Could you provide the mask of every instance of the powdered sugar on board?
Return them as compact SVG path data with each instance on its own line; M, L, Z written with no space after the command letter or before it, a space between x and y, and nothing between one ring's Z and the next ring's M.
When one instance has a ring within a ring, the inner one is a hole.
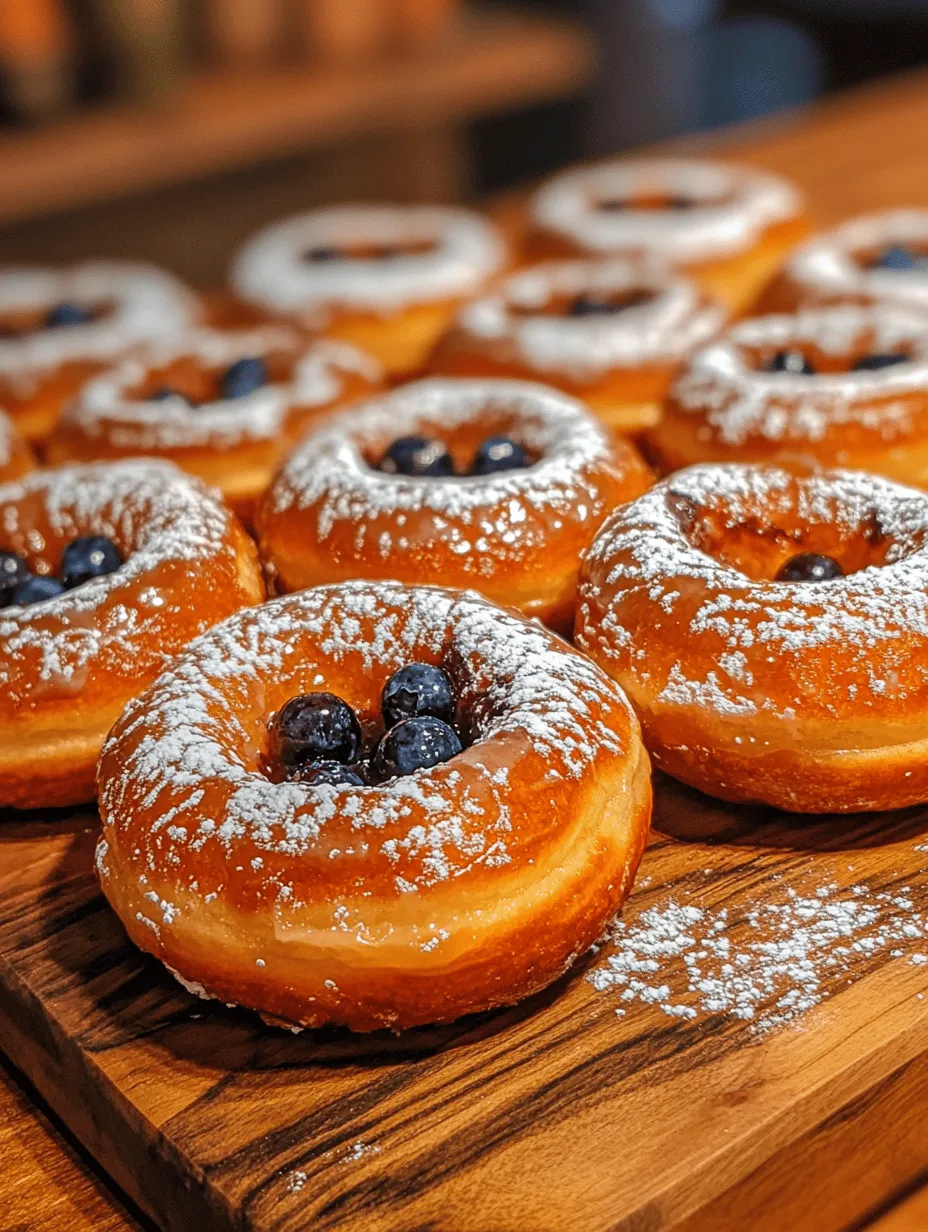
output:
M597 990L619 996L618 1014L631 1014L636 1007L655 1006L671 1018L694 1022L717 1016L744 1020L755 1034L795 1022L837 990L867 974L878 963L904 959L916 966L928 961L923 952L928 938L928 896L923 885L876 890L864 883L843 887L834 880L805 878L793 885L778 875L765 882L769 895L720 906L696 883L637 912L632 908L609 929L609 946L587 978Z

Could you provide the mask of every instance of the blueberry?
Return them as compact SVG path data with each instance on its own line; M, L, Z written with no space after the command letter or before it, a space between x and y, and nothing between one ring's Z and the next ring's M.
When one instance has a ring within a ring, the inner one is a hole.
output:
M839 563L830 556L811 553L801 553L786 561L776 575L775 580L781 582L821 582L845 576Z
M0 607L4 607L13 602L13 596L20 583L30 576L26 561L19 555L10 551L0 551Z
M189 401L185 396L176 390L166 386L159 386L147 396L147 401L152 401L154 402L167 400L173 398L178 398L186 402Z
M629 203L627 200L618 198L601 199L597 204L597 210L605 212L619 212L623 211L629 207Z
M697 203L691 198L683 196L671 196L666 203L667 208L673 210L680 210L693 208Z
M248 396L268 383L268 369L265 361L259 357L247 357L237 361L228 368L220 380L220 393L223 399L234 399Z
M371 763L373 775L380 781L424 769L449 760L463 749L457 734L449 724L432 716L424 715L403 720L387 731L376 747Z
M645 292L637 292L618 298L613 298L605 294L598 294L594 292L586 292L578 295L570 302L568 309L569 315L582 317L615 314L650 301L652 296Z
M72 589L94 578L110 574L117 570L123 564L123 557L114 544L107 538L100 536L83 536L73 540L65 547L58 574L65 589Z
M795 350L784 350L776 353L764 366L765 370L769 372L808 375L815 374L815 369L803 353Z
M872 267L895 271L911 271L917 269L919 264L917 255L910 250L900 245L894 245L886 248L874 262Z
M309 762L337 761L344 764L356 760L361 746L361 729L357 718L351 707L340 698L330 693L320 692L299 695L289 700L276 716L271 733L272 747L283 764L289 766Z
M325 784L336 786L365 786L365 780L352 768L338 761L328 760L318 760L296 765L288 776L289 780L310 786Z
M46 315L44 324L46 328L55 328L59 327L86 324L92 321L92 315L89 310L77 304L64 302L57 305L50 309Z
M318 246L307 251L304 255L304 260L313 263L324 263L340 259L343 255L337 248L328 246Z
M386 473L412 476L447 477L454 475L453 461L442 441L413 436L399 438L390 445L380 462L379 469Z
M893 353L877 353L861 357L852 366L852 371L878 371L902 363L908 362L909 356L905 354Z
M432 716L449 723L453 720L456 709L456 701L451 680L441 668L423 662L414 662L400 669L391 676L384 687L381 698L381 708L385 725L389 728L403 720L414 717Z
M471 474L482 475L528 467L529 463L524 447L507 436L495 436L486 439L480 446L471 465Z
M13 603L26 606L56 597L65 591L64 585L55 578L44 576L30 575L20 582L13 595Z

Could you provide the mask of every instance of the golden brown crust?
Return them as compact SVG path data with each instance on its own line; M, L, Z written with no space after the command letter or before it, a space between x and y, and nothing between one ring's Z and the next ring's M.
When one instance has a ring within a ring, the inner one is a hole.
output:
M612 440L581 405L545 387L518 382L433 380L409 386L338 419L303 443L284 465L259 507L256 523L261 550L282 592L353 578L392 578L411 584L427 579L443 585L471 588L562 630L571 628L580 555L608 512L646 489L651 475L630 443ZM406 435L434 436L446 442L460 470L465 471L480 443L490 435L512 432L538 460L532 467L479 477L432 479L387 475L374 467L392 441Z
M619 690L595 666L548 632L477 597L435 588L353 583L286 597L234 617L198 641L118 722L101 757L99 775L103 836L97 860L103 888L137 944L160 958L196 991L256 1009L271 1021L312 1027L336 1022L357 1030L409 1027L513 1003L552 982L596 939L627 894L646 841L651 803L650 775L633 714ZM380 691L391 672L413 660L440 663L455 680L469 746L449 762L375 787L335 788L273 782L262 772L270 714L299 691L332 690L355 706L364 727L376 723Z
M67 467L57 471L38 471L0 489L0 515L6 528L2 547L22 554L35 572L54 573L66 542L80 535L102 534L112 539L127 561L118 571L31 607L9 607L0 612L0 805L23 807L49 807L82 802L93 798L95 761L106 733L128 699L137 694L190 639L242 606L260 601L264 593L255 548L233 515L210 493L167 463L137 462Z
M583 562L575 641L624 687L637 710L654 763L686 782L724 799L810 812L877 810L924 802L928 794L928 497L872 476L840 471L798 478L770 467L700 466L679 472L606 523ZM847 576L816 584L773 581L784 561L805 551L833 557Z

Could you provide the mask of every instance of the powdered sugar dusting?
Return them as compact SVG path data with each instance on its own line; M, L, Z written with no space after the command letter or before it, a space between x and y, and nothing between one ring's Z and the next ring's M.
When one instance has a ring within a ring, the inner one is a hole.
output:
M539 265L516 274L494 291L463 308L457 327L479 339L510 345L517 359L539 373L560 373L578 381L590 380L609 370L677 360L715 335L726 321L724 307L706 300L694 283L670 273L652 259L628 258L599 262L570 262ZM652 298L611 313L577 316L548 313L542 311L554 295L613 294L632 291L651 293Z
M249 331L198 330L172 342L162 342L134 352L115 368L88 382L62 418L62 430L76 428L89 438L106 437L116 448L135 450L205 447L228 448L247 441L276 440L293 410L319 408L336 401L343 392L345 375L354 375L376 384L383 375L377 362L354 347L338 341L321 340L308 344L286 326L272 326ZM265 356L274 351L293 352L294 366L289 382L266 384L245 397L218 400L194 407L179 396L156 401L131 399L127 393L142 383L150 371L189 356L209 367L222 368L244 357Z
M695 160L669 159L627 159L578 168L556 176L540 189L530 205L534 224L568 238L580 248L594 252L653 251L658 257L675 262L688 262L740 251L757 241L768 226L798 216L802 202L795 188L777 177L749 168ZM598 209L602 201L622 201L655 195L682 196L694 202L690 209Z
M909 958L915 965L920 955L911 953L928 935L928 916L917 908L907 889L875 891L863 884L844 889L830 882L811 889L775 884L771 899L739 910L708 906L698 893L685 902L669 899L646 909L632 919L615 922L609 936L615 948L587 977L597 990L617 993L624 1005L656 1005L669 1016L690 1021L719 1015L747 1021L756 1034L796 1021L828 997L828 988L839 976L849 980L864 974L874 958Z
M774 315L750 319L734 325L722 339L693 354L671 392L676 409L701 417L700 439L716 439L728 446L741 445L757 437L775 441L817 442L836 426L862 424L888 442L911 433L928 385L928 321L923 315L900 308L845 306L802 310L794 315ZM827 372L812 376L758 370L747 358L744 348L768 347L776 351L810 344L829 355L851 355L862 342L874 353L905 351L911 360L879 370Z
M323 313L331 304L390 313L409 305L471 294L503 266L506 246L492 224L475 213L460 209L432 207L395 207L358 205L324 209L279 222L254 236L239 253L231 273L232 284L243 298L273 311L295 313ZM344 257L316 262L305 259L305 254L315 248L351 251L357 245L374 244L400 247L411 243L432 245L428 251L394 255L387 258Z

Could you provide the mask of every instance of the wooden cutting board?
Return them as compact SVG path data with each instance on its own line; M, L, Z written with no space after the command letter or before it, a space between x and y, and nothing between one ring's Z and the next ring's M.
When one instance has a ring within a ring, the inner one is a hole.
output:
M352 1037L342 1032L291 1034L262 1027L252 1015L195 1000L131 945L98 890L90 864L97 829L94 815L0 818L0 1037L3 1047L120 1185L170 1232L217 1229L487 1232L691 1229L816 1232L848 1227L928 1167L923 1111L928 1094L928 850L928 810L855 819L808 819L718 805L664 780L658 786L655 835L618 936L548 992L512 1010L401 1036Z

